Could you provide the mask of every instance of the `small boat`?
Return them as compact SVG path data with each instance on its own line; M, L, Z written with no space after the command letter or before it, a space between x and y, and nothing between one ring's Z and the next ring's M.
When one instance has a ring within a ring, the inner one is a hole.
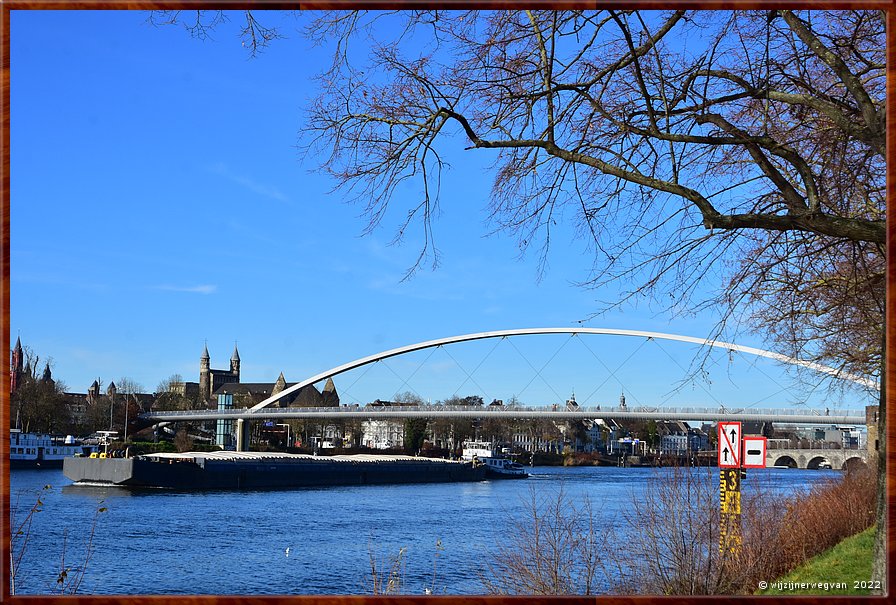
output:
M500 455L496 455L490 442L478 441L468 441L463 443L462 460L477 461L485 465L487 479L513 479L528 478L528 474L522 465Z
M63 437L40 433L34 433L24 432L19 429L10 429L10 468L30 468L34 469L61 468L65 458L77 456L88 456L96 451L96 447L78 442L70 435Z

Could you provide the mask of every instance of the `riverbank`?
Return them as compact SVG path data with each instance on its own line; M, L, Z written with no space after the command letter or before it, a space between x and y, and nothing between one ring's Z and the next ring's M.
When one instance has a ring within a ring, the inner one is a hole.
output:
M768 589L756 591L756 595L818 595L825 596L846 595L869 596L873 587L870 583L873 554L873 546L876 527L874 526L844 540L832 548L816 556L784 576L769 583Z

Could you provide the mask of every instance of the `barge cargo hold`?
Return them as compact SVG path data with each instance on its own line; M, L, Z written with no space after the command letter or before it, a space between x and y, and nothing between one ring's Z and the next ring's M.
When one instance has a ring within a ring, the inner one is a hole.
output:
M152 487L179 489L238 489L312 487L319 486L481 481L485 478L486 466L469 462L407 456L355 455L329 456L260 452L219 452L158 453L126 458L72 457L64 460L63 473L75 483L104 484L135 488Z

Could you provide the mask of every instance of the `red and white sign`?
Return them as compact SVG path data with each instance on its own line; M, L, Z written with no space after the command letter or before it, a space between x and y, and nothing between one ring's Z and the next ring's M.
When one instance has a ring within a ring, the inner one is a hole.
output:
M765 437L755 436L744 436L742 440L743 442L743 457L742 455L743 468L766 468L767 439Z
M741 422L719 422L718 427L718 466L721 468L740 468L741 439Z

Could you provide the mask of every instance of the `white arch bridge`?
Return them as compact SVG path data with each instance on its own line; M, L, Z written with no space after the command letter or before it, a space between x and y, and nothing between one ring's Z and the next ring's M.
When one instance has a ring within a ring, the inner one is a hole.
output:
M250 408L232 410L162 411L140 414L140 420L152 422L168 422L228 419L241 421L257 419L288 418L432 418L436 417L467 418L502 417L506 418L613 419L738 420L760 420L807 424L865 424L865 413L858 410L841 411L829 416L812 411L754 409L638 407L588 408L563 409L514 407L506 406L502 408L428 406L383 408L350 406L319 408L274 408L270 407L291 394L305 387L354 369L389 358L420 350L469 341L530 335L561 334L597 334L677 341L769 358L784 363L799 366L871 388L877 388L877 382L870 378L842 372L834 368L761 349L708 339L656 332L600 328L566 328L562 327L501 330L468 334L427 341L383 351L330 369L299 382Z

